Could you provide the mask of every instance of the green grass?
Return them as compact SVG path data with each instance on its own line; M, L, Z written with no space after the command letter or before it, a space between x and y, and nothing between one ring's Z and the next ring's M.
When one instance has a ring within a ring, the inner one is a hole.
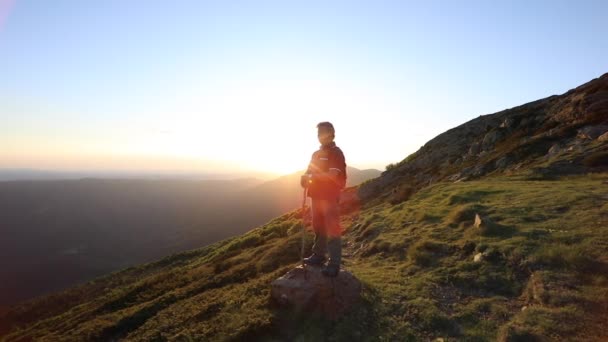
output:
M13 329L6 339L95 340L122 338L133 340L257 340L330 341L353 340L432 340L439 337L464 341L601 340L608 314L608 212L606 173L534 181L526 176L491 178L467 182L434 184L414 194L405 201L384 202L345 216L345 267L364 283L363 300L351 313L336 322L328 322L321 317L277 308L269 301L269 283L298 263L301 226L297 213L289 213L243 235L200 249L170 256L162 260L117 272L70 290L23 304L12 311L5 322ZM476 212L488 220L487 230L473 227ZM484 261L474 263L473 256L483 252ZM306 243L310 248L312 237L309 233Z

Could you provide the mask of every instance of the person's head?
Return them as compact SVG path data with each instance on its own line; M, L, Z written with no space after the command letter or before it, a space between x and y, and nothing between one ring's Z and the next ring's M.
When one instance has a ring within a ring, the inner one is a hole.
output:
M329 122L321 122L317 124L318 134L318 139L321 144L324 145L331 143L334 140L335 136L335 131L333 125Z

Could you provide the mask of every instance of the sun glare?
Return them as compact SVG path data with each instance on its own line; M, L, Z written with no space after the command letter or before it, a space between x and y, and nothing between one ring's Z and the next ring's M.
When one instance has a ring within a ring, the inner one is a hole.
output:
M239 80L239 83L226 83L211 90L200 91L201 95L180 100L176 114L171 121L161 121L159 133L138 139L130 144L131 152L137 154L161 154L197 160L221 160L234 163L247 169L283 174L305 169L312 153L318 148L315 126L317 122L336 119L340 113L348 113L357 114L358 109L353 107L353 94L348 92L344 87L332 86L327 82L305 80L295 81Z

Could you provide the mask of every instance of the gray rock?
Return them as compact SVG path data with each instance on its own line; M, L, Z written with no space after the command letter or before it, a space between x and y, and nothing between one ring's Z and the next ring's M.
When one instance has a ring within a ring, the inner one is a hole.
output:
M467 167L462 169L461 168L460 175L463 176L469 176L473 170L473 167Z
M471 173L471 176L476 177L477 177L481 176L485 174L487 170L487 168L485 164L481 164L483 165L478 165L474 167Z
M508 117L504 119L500 126L502 128L509 128L513 127L514 121L512 118Z
M608 126L606 125L596 125L592 126L587 126L580 129L578 131L577 137L581 139L588 139L592 140L596 139L601 136L607 132L608 132Z
M330 319L336 319L350 310L360 299L360 295L362 287L360 281L349 272L341 269L338 276L334 278L324 277L321 272L322 268L309 266L304 269L300 265L271 283L271 297L274 302L281 306L291 307L297 310L306 310L318 312Z
M448 181L452 181L452 182L456 181L461 178L461 173L457 173L452 175L447 178Z
M548 152L548 156L550 157L555 155L562 151L562 147L559 145L561 144L556 144L552 145Z
M567 151L572 152L581 152L585 149L584 148L583 144L580 143L580 141L576 143L575 143L571 146L568 147Z
M510 161L508 157L506 155L495 162L495 167L499 169L503 169L507 167L510 163Z
M478 142L476 142L472 144L469 149L468 154L472 156L479 154L481 150L481 144Z
M554 136L558 131L559 133L559 129L557 128L553 128L551 129L547 132L547 136Z
M503 130L499 129L495 129L487 133L484 137L482 141L482 150L487 151L489 151L493 149L497 142L503 138L504 134Z

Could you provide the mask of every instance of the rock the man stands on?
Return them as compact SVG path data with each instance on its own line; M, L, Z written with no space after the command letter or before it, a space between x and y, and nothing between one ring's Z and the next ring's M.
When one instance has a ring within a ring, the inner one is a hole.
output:
M346 167L344 154L334 141L335 133L333 125L329 122L322 122L317 125L318 133L318 139L321 144L320 149L313 154L306 173L301 178L301 185L308 188L308 195L312 200L312 221L315 238L311 256L303 260L305 264L319 266L325 264L327 251L330 259L322 272L325 276L334 277L339 274L341 259L341 230L339 216L339 204L340 194L346 183Z

